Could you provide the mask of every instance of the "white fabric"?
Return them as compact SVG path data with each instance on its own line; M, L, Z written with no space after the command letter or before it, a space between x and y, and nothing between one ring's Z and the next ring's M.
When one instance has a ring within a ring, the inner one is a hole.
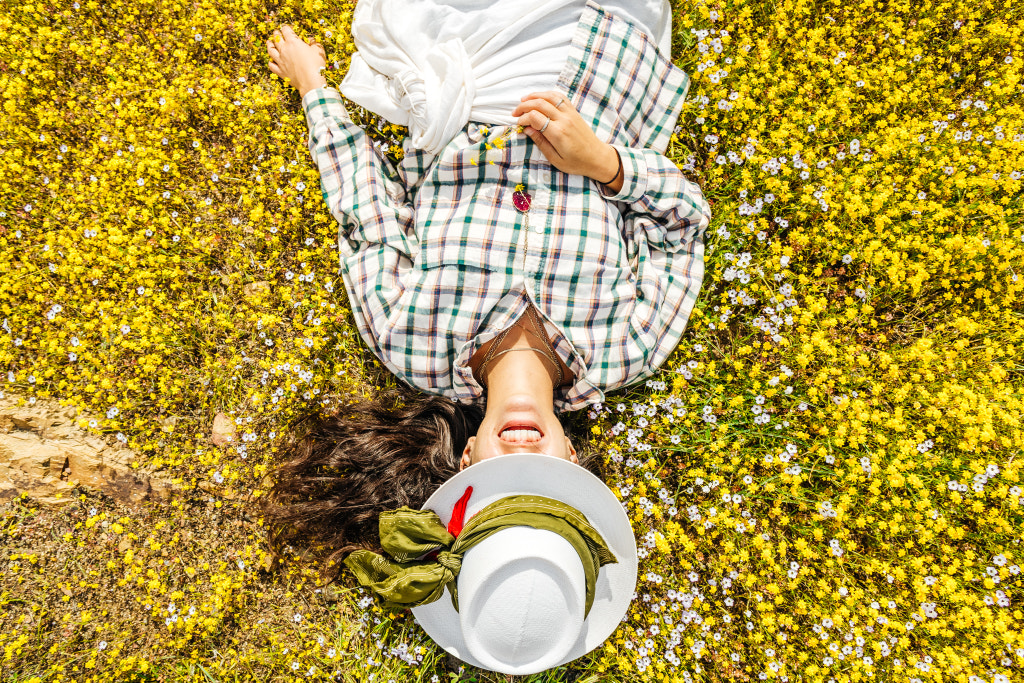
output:
M514 675L536 673L558 665L572 649L583 626L586 591L585 571L577 552L565 538L551 531L527 527L512 527L501 530L477 544L464 555L457 581L460 607L459 620L468 651L488 669Z
M511 113L525 94L554 88L568 55L571 41L587 0L359 0L352 21L352 35L357 50L339 90L348 98L394 123L408 127L412 146L436 154L470 121L500 125L516 123ZM608 0L601 5L650 36L667 56L671 45L671 10L667 0Z
M617 628L629 608L636 584L638 563L634 532L623 506L603 481L582 467L560 458L536 453L517 453L485 459L461 471L441 485L423 505L423 509L434 510L445 526L451 520L453 507L470 485L474 488L466 508L466 521L489 504L510 495L536 495L559 500L579 510L599 533L618 561L599 568L591 611L581 625L575 619L567 622L566 632L543 653L528 645L513 656L493 645L488 648L493 659L512 658L512 662L484 662L475 655L495 638L491 626L487 624L488 636L484 638L464 631L463 619L479 622L479 617L488 606L463 603L463 576L459 575L460 612L455 612L447 588L441 599L411 609L415 619L437 644L458 658L477 667L522 675L539 671L535 665L558 666L578 658L602 644ZM475 547L466 552L463 562L469 561L471 574L466 577L477 586L483 582L471 575L478 570L472 566L483 558L470 559ZM568 651L556 658L553 653L563 649L562 636L573 641ZM537 567L519 563L515 568L532 571ZM549 548L547 557L557 559L561 553ZM573 579L550 579L564 587ZM516 559L523 551L515 549L506 559ZM549 585L546 592L549 596L558 591ZM537 625L542 626L547 620L540 618ZM571 566L570 562L562 561L562 567ZM503 574L498 583L508 580ZM515 591L513 582L507 585Z

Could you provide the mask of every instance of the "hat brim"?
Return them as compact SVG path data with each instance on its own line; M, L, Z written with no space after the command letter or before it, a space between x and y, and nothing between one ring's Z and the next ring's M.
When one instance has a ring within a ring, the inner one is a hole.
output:
M559 666L582 656L602 644L614 631L625 615L633 596L637 575L637 549L634 534L625 509L603 481L582 467L569 461L551 456L525 453L493 457L466 468L447 481L432 494L422 508L434 510L444 524L448 524L455 504L469 486L474 487L466 512L466 520L491 503L508 496L523 494L539 495L559 500L578 509L600 533L619 562L601 567L596 584L593 606L574 645ZM412 608L415 619L436 643L461 660L483 669L490 669L478 662L469 652L462 634L459 615L453 608L448 589L438 601Z

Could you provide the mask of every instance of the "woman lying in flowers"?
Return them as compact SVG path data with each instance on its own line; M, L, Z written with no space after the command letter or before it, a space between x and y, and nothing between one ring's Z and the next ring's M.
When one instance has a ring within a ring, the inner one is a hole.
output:
M377 514L404 504L418 508L430 493L459 470L493 456L528 451L581 461L557 416L603 400L605 391L635 383L652 374L672 351L684 330L703 278L703 234L711 215L700 190L665 155L689 81L667 58L671 32L667 1L597 5L589 1L544 2L494 3L484 20L439 4L428 22L388 14L385 1L358 5L352 32L358 49L341 89L350 98L410 130L399 165L392 165L359 126L352 124L338 91L325 85L325 50L283 26L267 42L271 70L299 89L309 129L309 149L320 170L325 201L339 224L340 267L361 337L391 372L420 392L391 392L315 423L279 467L269 515L282 523L278 541L305 545L313 536L341 555L359 546L377 546ZM387 36L406 35L400 47Z

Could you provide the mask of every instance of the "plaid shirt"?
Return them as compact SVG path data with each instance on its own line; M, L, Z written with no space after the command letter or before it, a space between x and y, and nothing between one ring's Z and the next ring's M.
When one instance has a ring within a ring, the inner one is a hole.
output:
M514 323L532 302L544 320L556 352L575 375L574 384L556 389L554 408L562 412L604 400L604 392L651 376L674 348L683 331L703 281L704 235L711 212L698 186L664 155L689 85L688 76L657 51L654 43L630 24L604 11L591 0L583 11L558 86L604 142L614 146L623 162L624 180L620 192L607 196L596 181L554 169L528 137L513 134L502 146L484 149L503 130L472 122L436 156L408 146L397 168L383 156L363 130L351 122L338 92L329 86L312 90L302 99L309 130L309 150L319 169L324 199L339 225L340 267L360 336L392 373L420 390L467 402L482 401L484 392L467 363L480 346ZM520 182L533 197L527 217L513 206L511 195Z

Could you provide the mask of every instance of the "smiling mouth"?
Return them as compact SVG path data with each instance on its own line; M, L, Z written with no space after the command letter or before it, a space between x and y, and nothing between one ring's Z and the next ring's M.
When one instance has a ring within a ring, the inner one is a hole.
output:
M505 426L499 433L499 438L507 443L514 444L525 444L539 442L544 437L541 431L531 424L525 424L515 423Z

